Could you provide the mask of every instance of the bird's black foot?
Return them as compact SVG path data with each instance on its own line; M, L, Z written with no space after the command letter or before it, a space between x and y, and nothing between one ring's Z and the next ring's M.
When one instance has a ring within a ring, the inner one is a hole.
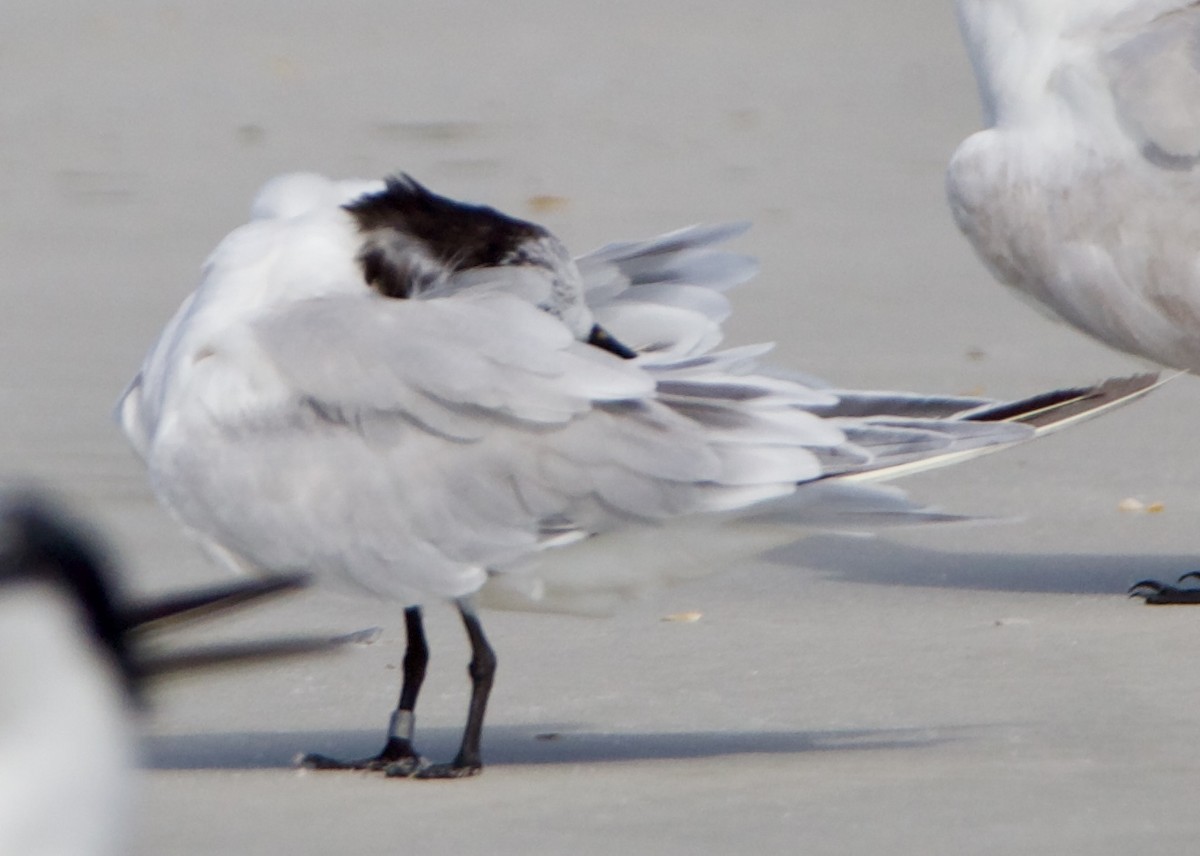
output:
M390 738L384 748L377 755L366 758L353 760L341 760L318 754L306 754L299 759L299 766L305 769L318 770L349 770L384 771L389 775L413 775L428 766L428 762L417 754L410 741L399 738ZM409 768L412 772L404 773L392 773L393 768L398 769Z
M421 777L421 773L431 766L427 759L415 755L386 764L382 769L387 778L406 778Z
M474 762L470 763L455 760L454 762L428 765L416 771L412 776L416 778L425 780L436 779L455 779L471 777L480 774L483 768L481 763ZM403 775L399 773L393 774L389 768L386 774L390 777L394 775Z
M1147 605L1193 605L1200 604L1200 588L1182 588L1153 580L1142 580L1131 586L1128 592L1131 597L1143 597ZM1190 572L1181 576L1177 582L1181 583L1194 579L1200 579L1200 572Z

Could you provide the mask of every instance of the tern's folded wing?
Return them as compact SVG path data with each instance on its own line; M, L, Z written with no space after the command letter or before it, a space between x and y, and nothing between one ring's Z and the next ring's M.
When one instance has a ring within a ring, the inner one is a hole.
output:
M410 301L332 297L303 301L256 321L251 330L255 345L297 403L319 408L328 415L353 420L376 414L404 415L428 429L460 440L478 437L500 419L559 425L603 402L636 401L653 393L653 381L643 372L606 353L575 342L560 322L526 303L504 295L491 294L476 297Z
M1177 172L1193 169L1200 160L1200 56L1196 48L1200 35L1200 9L1194 4L1188 4L1132 29L1118 28L1108 38L1101 62L1121 127L1148 161L1161 168Z

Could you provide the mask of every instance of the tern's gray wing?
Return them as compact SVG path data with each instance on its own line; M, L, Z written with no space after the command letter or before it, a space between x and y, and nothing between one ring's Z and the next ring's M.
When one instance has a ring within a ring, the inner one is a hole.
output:
M772 424L757 402L788 400L787 415L794 420L797 410L820 417L825 428L841 430L848 442L809 446L822 462L822 476L849 474L866 468L874 470L957 451L1015 441L1026 435L1018 428L957 421L968 410L990 403L982 399L889 392L878 393L831 389L823 382L791 373L765 372L756 362L771 346L755 345L716 351L729 305L721 292L754 275L755 259L719 248L718 244L744 233L747 223L692 226L644 241L611 244L577 260L587 280L589 302L598 322L639 353L639 362L656 380L658 397L678 412L714 431L745 422L748 413L756 413L753 429L759 442L782 442L779 437L804 430L796 426Z
M599 403L643 398L653 390L653 381L620 360L576 342L561 323L519 299L501 294L482 294L475 297L415 301L330 297L298 302L255 323L251 334L293 391L329 415L358 420L374 414L402 414L428 430L456 440L478 439L499 417L537 424L561 424Z
M357 430L380 429L398 419L442 440L485 446L505 436L508 449L526 447L528 457L508 464L519 484L523 467L544 466L543 454L559 456L563 465L580 470L571 478L574 485L595 488L611 506L626 513L666 514L670 510L644 511L630 504L640 491L630 484L627 498L599 487L607 467L625 468L636 478L719 485L785 484L821 474L808 447L838 445L845 437L821 418L796 407L829 397L792 383L756 376L735 377L679 367L668 376L650 374L636 361L626 361L572 339L560 322L520 300L506 295L486 294L468 298L412 302L331 298L304 302L255 325L255 336L297 401ZM720 430L684 415L686 402L736 405L744 418ZM756 455L775 470L761 478L754 474ZM686 502L674 512L696 509Z
M759 266L752 257L713 249L715 245L744 234L751 226L747 221L713 225L693 225L648 240L611 243L576 259L594 302L605 298L604 289L625 290L620 286L613 288L613 279L623 279L626 286L646 286L669 282L678 282L724 289L745 282L755 275Z
M172 446L169 431L156 443L153 462L168 500L227 549L261 568L307 568L347 576L376 591L414 601L430 596L458 597L481 583L483 573L549 543L688 513L729 509L790 492L794 484L823 474L818 449L844 444L844 433L826 420L793 406L814 393L779 381L746 379L705 392L682 384L674 393L699 408L708 395L734 418L719 426L692 418L658 389L659 381L641 366L575 341L554 318L507 294L420 301L328 297L295 302L210 345L195 367L186 409L176 416L196 427L178 434L187 440ZM746 393L753 399L735 407L726 396Z
M1118 28L1106 37L1100 66L1106 76L1120 126L1150 163L1167 170L1186 171L1200 165L1200 6L1190 3L1132 28Z
M749 227L748 222L735 223L686 227L648 240L613 243L578 258L576 262L584 279L587 300L590 307L603 307L619 300L652 301L700 312L719 324L730 314L729 304L720 292L751 279L759 268L753 257L715 248L718 244L743 234Z
M730 315L730 304L722 291L751 279L759 268L755 258L717 248L718 244L745 233L749 223L692 226L642 241L615 242L576 259L585 287L586 300L597 321L630 348L649 358L645 362L707 352L722 340L721 323Z

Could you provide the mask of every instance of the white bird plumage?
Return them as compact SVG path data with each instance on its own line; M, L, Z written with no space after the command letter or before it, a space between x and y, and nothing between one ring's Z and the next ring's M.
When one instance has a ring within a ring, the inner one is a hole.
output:
M0 856L78 856L122 853L127 845L136 753L129 702L113 658L92 638L82 606L69 590L47 578L7 579L7 568L0 569L0 683L5 688L0 697ZM8 539L7 533L0 533L0 542Z
M614 244L575 260L541 227L433 194L407 177L369 184L301 175L275 179L257 196L251 222L230 234L209 258L200 285L167 326L119 405L119 421L148 466L153 489L165 504L210 550L242 568L310 571L407 604L411 632L420 635L418 605L431 599L458 599L478 654L487 645L465 599L476 593L486 605L603 612L627 597L670 580L718 569L754 551L792 540L805 522L939 518L891 489L848 482L956 460L1034 436L1036 425L985 416L994 403L982 399L844 392L762 370L763 345L717 351L729 305L721 290L751 278L755 262L713 246L742 232L744 225L693 227L644 242ZM391 734L412 773L411 709ZM448 772L456 776L479 768L473 757ZM405 680L418 688L424 664Z
M1054 316L1117 349L1179 369L1200 373L1200 3L1177 0L956 0L961 30L976 74L986 127L965 140L953 155L947 174L947 192L955 220L994 275ZM1130 590L1155 602L1195 602L1197 592L1146 580Z
M976 74L987 127L966 140L955 153L948 171L948 195L956 221L997 278L1051 310L1056 316L1114 347L1180 369L1200 371L1200 51L1200 5L1175 0L957 0L961 28Z

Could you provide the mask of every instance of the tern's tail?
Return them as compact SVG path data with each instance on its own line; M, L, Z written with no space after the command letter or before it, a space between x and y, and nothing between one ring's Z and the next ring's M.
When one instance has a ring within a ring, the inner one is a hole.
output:
M892 458L884 457L857 470L831 476L840 481L887 481L914 473L950 465L1007 448L1013 444L1054 432L1102 414L1139 398L1179 375L1174 374L1162 379L1156 372L1106 380L1095 385L1057 390L1010 402L990 403L954 415L949 421L984 429L983 433L975 436L975 442L952 446L931 454L903 454ZM988 439L987 425L1007 429L1019 426L1028 429L1020 434L997 434Z

